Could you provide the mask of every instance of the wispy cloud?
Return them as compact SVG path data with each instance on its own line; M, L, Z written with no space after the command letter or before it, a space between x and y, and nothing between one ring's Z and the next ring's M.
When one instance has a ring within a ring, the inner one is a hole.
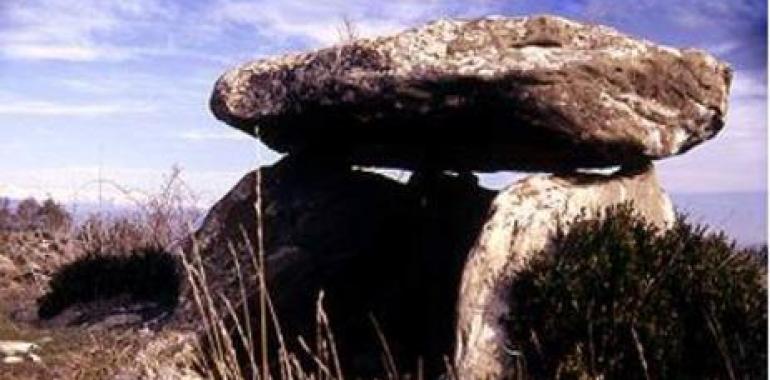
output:
M15 199L34 197L40 199L51 198L68 203L90 203L102 200L106 203L118 205L135 205L135 202L144 200L146 196L159 192L165 183L170 170L164 169L140 168L107 166L100 168L96 166L70 166L72 167L40 168L36 169L37 176L30 176L26 170L0 172L0 196ZM180 179L193 188L201 207L209 206L230 189L245 173L238 171L220 171L212 170L188 171L183 170ZM98 186L101 178L102 186Z
M19 43L17 44L8 44L2 48L3 53L6 57L36 60L53 60L76 61L92 61L102 57L107 56L105 52L93 47L46 44L39 44Z
M596 22L608 23L630 33L643 35L648 38L679 46L696 47L706 49L740 68L765 69L767 56L767 0L724 1L720 0L681 0L675 1L657 0L622 1L610 0L586 0L586 6L577 14Z
M767 97L767 81L766 72L760 71L745 71L739 70L734 73L730 94L733 101L741 101L740 98L753 97Z
M141 113L153 110L149 105L137 104L118 104L108 103L86 104L70 104L41 101L19 101L0 104L0 115L43 116L98 116L122 113Z
M705 49L712 54L717 54L715 55L721 56L729 54L741 47L741 41L731 40L729 41L723 41L709 46Z
M399 0L384 2L334 0L321 2L312 2L297 0L267 0L257 1L235 0L220 0L210 15L210 20L224 27L231 24L251 26L264 36L284 39L293 37L307 40L312 45L330 45L340 41L343 19L349 19L353 24L360 37L369 37L392 33L430 19L446 15L450 4L433 1ZM485 2L471 1L465 6L453 11L452 16L481 15L490 10Z
M159 0L112 1L90 0L25 0L6 3L0 16L0 55L8 59L41 60L56 60L78 62L121 61L150 57L183 57L221 63L231 63L226 53L200 49L201 41L206 42L210 47L220 41L226 46L233 44L233 32L240 32L254 42L251 46L268 46L289 41L297 48L317 47L340 42L342 20L346 18L354 23L359 36L369 37L391 33L439 17L479 16L499 10L499 4L482 0L465 2L453 1L396 0L385 2L331 0L320 2L297 0L217 0L200 3L177 3ZM241 40L234 45L244 44Z
M253 138L242 132L233 130L233 129L223 126L222 131L216 132L197 130L193 130L185 131L179 134L179 137L184 140L197 142L218 141L246 141L253 140Z
M143 31L135 25L152 20L159 21L171 13L171 8L164 7L160 1L152 0L117 1L79 0L66 1L48 0L30 0L28 1L12 1L3 8L0 23L0 53L7 58L38 60L93 61L100 60L123 60L144 52L145 44L138 44L131 39Z
M537 13L552 13L613 26L625 32L662 43L704 48L730 62L736 68L726 129L716 139L680 157L662 161L659 166L671 189L765 189L763 160L766 155L766 2L762 0L725 1L721 0L640 0L636 1L598 0L561 1L557 0L395 0L384 2L365 0L191 0L0 0L0 115L2 129L22 145L0 142L0 155L30 157L23 163L29 167L14 178L5 174L20 164L10 159L0 165L0 183L16 185L19 192L66 188L60 183L30 183L29 168L46 167L54 154L67 158L67 164L90 165L97 156L86 149L106 140L120 146L107 161L126 166L145 165L162 169L174 160L190 165L191 174L215 169L234 170L232 176L213 176L192 180L194 187L218 186L213 193L220 196L239 175L254 166L254 159L264 164L270 160L254 156L248 136L216 123L207 111L207 99L216 78L225 68L247 59L326 46L338 42L343 18L351 20L362 37L386 34L442 17L475 17L487 14L519 15ZM50 138L55 144L40 144L41 134L34 130L57 131L67 124L68 139ZM149 172L131 172L128 167L114 173L116 178L156 175ZM54 169L44 175L59 176L64 182L70 171ZM136 187L153 185L136 180ZM10 155L9 148L24 154Z

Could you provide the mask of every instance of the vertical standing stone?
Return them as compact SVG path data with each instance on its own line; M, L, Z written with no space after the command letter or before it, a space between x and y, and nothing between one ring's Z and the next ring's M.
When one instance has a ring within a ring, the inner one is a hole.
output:
M630 171L621 171L610 176L582 174L532 176L515 183L499 194L493 203L491 214L465 266L459 295L457 335L455 361L459 377L463 380L483 379L487 380L511 378L513 356L506 346L509 341L502 319L509 313L526 312L508 309L510 288L518 271L522 270L535 255L548 250L554 236L559 228L569 228L569 222L582 215L599 217L604 208L610 205L631 201L638 213L652 223L663 228L672 224L675 219L672 204L659 185L652 166Z

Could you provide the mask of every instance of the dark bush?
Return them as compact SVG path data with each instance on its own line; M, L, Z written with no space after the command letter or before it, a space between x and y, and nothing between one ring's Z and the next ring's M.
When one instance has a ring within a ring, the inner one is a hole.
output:
M514 349L523 353L528 373L535 378L579 378L603 376L608 379L754 379L767 378L767 326L766 249L739 249L722 234L709 233L702 227L690 226L682 216L671 230L661 232L634 215L629 205L609 208L606 220L577 220L569 232L558 237L553 254L542 254L532 267L517 278L512 294L512 312L508 321Z
M137 301L146 301L155 302L163 306L173 307L177 300L181 278L180 268L175 257L164 251L153 249L135 250L128 254L113 255L109 254L93 254L87 255L67 265L54 274L50 282L50 291L38 300L39 307L38 313L41 318L51 318L73 304L113 298L126 295Z

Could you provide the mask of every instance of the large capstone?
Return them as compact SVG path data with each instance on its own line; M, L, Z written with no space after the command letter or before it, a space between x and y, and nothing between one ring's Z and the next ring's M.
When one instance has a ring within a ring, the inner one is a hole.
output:
M669 48L629 37L607 27L580 23L551 15L519 18L490 17L469 21L441 20L388 37L360 40L317 51L250 62L226 73L217 81L210 103L216 117L237 128L257 136L272 149L284 153L310 149L331 152L356 164L418 169L426 167L478 171L515 170L558 170L630 164L679 154L714 136L722 128L731 76L729 66L698 50Z

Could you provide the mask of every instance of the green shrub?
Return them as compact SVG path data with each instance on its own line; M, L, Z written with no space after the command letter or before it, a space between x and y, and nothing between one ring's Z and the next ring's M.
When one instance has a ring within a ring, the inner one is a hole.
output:
M535 378L581 378L602 376L608 379L663 378L672 379L754 379L767 378L767 326L766 249L739 249L722 234L709 233L702 227L690 226L682 216L671 230L661 232L636 216L629 205L608 208L608 217L602 220L577 220L568 233L558 235L553 254L541 254L530 269L518 276L513 288L511 311L508 322L514 350L522 351L528 373Z
M108 299L119 296L126 295L137 301L152 301L164 306L173 307L177 300L181 280L180 267L175 257L165 251L154 249L141 249L125 254L90 254L70 263L54 274L50 282L50 291L38 300L38 315L42 318L51 318L73 304Z

